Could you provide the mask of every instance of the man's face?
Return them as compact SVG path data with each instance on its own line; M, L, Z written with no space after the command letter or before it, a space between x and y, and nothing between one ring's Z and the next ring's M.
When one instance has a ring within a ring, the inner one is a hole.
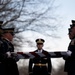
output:
M42 43L38 43L37 46L38 49L41 50L43 46L43 44Z
M68 34L70 39L73 39L74 35L71 31L69 34Z
M6 38L11 41L12 41L13 37L14 36L10 33L5 33L4 36Z
M75 25L71 30L74 36L75 36Z

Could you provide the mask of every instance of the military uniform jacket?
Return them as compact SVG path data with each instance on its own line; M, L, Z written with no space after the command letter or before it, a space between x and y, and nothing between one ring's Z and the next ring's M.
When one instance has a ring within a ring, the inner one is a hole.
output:
M45 58L37 57L39 58L34 58L29 60L29 73L32 72L33 74L34 75L43 74L44 75L48 75L48 73L51 73L52 66L51 65L51 59L49 57ZM38 63L45 64L47 65L45 66L37 66L34 64L40 64ZM44 49L42 52L43 53L47 53ZM37 50L35 51L33 52L35 52L39 51ZM33 65L34 65L34 66L33 67Z
M66 59L65 60L65 65L64 70L68 72L75 72L75 39L72 39L68 47L68 51L69 49L72 53L71 56L70 56Z
M14 57L8 58L6 52L10 51L8 52L14 52L14 48L13 44L9 41L3 38L1 39L0 40L0 75L19 75L19 74L16 62L13 58Z

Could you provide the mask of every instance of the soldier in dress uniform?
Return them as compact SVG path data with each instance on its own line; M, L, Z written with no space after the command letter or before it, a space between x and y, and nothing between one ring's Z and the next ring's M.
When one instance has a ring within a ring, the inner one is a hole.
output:
M51 74L52 64L51 66L51 61L50 57L44 57L46 58L42 57L35 57L37 58L30 59L29 62L29 69L28 67L29 71L29 75L50 75ZM47 54L48 54L48 52L43 49L43 45L45 44L42 44L46 41L43 39L36 39L37 48L38 49L33 52L39 52L40 53L41 52ZM49 55L47 55L47 56L48 56Z
M17 62L12 56L11 52L14 52L14 47L12 43L12 41L14 34L14 28L6 28L1 30L3 31L2 34L0 41L0 75L19 75L18 67L16 62Z
M68 75L75 75L75 20L72 20L72 25L70 25L69 32L69 37L71 41L70 42L68 48L68 55L66 59L65 60L65 64L64 71L68 73Z

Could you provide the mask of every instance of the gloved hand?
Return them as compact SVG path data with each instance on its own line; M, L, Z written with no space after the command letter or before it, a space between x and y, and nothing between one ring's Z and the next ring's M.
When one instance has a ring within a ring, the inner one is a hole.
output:
M68 57L69 55L70 57L72 53L69 49L67 52Z
M8 58L12 57L11 56L11 52L7 51L9 52L6 52Z
M19 59L18 54L14 53L13 53L10 55L14 58L12 59L15 59L16 62L20 60Z
M69 57L70 57L72 53L69 49L66 53L66 55L62 58L65 60Z

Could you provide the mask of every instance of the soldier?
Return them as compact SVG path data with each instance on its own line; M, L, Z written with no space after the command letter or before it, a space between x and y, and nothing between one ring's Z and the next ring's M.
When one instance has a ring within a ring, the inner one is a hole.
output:
M65 64L64 71L68 73L68 75L75 75L75 21L73 19L72 21L72 25L70 25L69 33L69 37L71 41L68 47L68 56L65 60Z
M44 57L46 58L42 57L38 57L36 58L30 59L29 62L29 75L50 75L51 74L52 64L51 66L51 61L50 57ZM48 52L43 49L43 43L45 42L44 39L36 39L37 46L37 50L33 51L35 52L39 52L40 54L40 52L48 54Z
M3 33L0 40L0 75L19 75L18 67L16 61L12 56L11 52L14 52L14 47L12 43L12 41L14 34L14 28L5 28L7 29L2 29L3 31Z

